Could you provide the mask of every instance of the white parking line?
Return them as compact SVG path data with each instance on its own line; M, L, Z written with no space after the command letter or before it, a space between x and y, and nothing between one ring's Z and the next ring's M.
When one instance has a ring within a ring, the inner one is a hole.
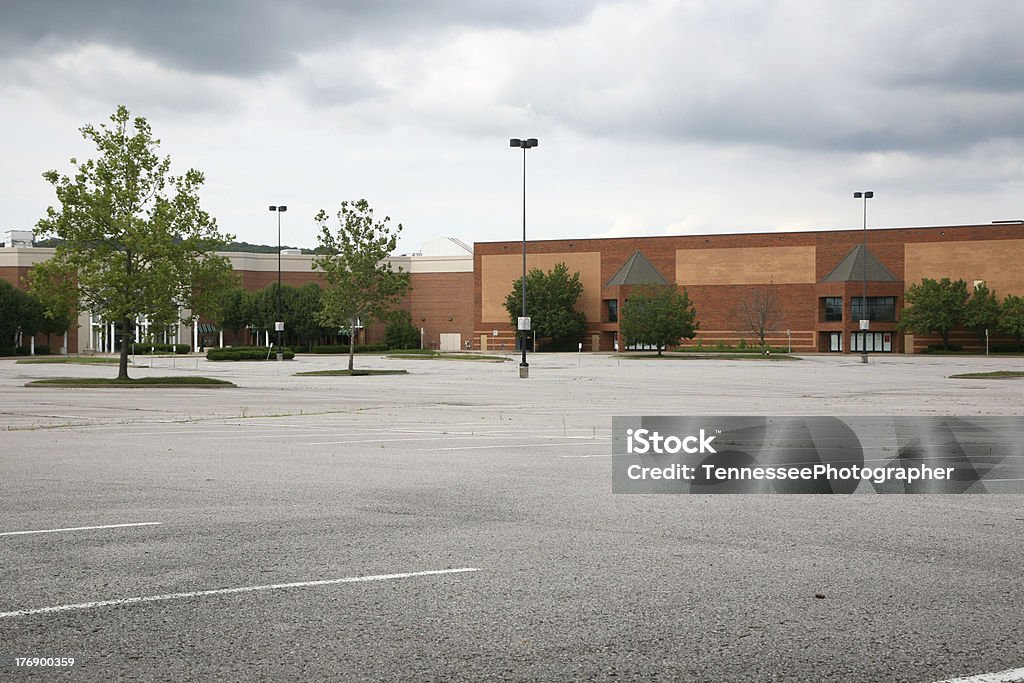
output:
M934 683L1017 683L1024 680L1024 668L1018 668L994 673L976 674L978 675L943 680Z
M460 568L353 577L323 580L230 588L117 599L4 612L0 613L0 618L8 618L112 606L118 606L150 602L158 602L189 598L308 587L393 580L425 576L433 576L483 571L480 568Z
M50 533L104 529L161 525L161 522L145 522L141 523L131 523L91 526L39 530L4 532L0 533L0 536L9 536Z

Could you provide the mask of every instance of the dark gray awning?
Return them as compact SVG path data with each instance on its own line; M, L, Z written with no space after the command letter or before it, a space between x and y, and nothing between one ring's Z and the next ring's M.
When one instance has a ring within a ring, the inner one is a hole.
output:
M867 280L875 282L894 282L899 280L867 250L861 245L857 245L849 253L821 282L842 282L861 281L865 279L865 267L864 254L867 254Z
M628 285L667 285L671 284L638 249L624 264L612 278L606 283L606 287Z

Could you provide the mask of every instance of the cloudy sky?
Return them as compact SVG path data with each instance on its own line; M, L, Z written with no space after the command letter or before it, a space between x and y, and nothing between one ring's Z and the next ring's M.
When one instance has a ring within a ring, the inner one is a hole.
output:
M430 238L452 235L468 242L520 238L522 152L508 148L509 137L538 137L541 145L527 154L530 238L684 234L861 227L861 207L851 192L870 188L869 226L946 225L1024 218L1024 3L1017 0L891 0L845 3L822 0L521 0L495 3L489 0L174 0L0 0L0 121L5 132L0 176L6 207L0 229L30 229L55 199L40 173L48 169L69 170L68 158L91 155L77 128L106 120L119 103L148 119L178 173L192 166L207 174L202 199L222 229L250 242L275 243L277 224L268 204L288 204L283 224L285 244L316 246L312 217L321 207L332 211L342 199L364 198L405 227L400 251L411 251Z

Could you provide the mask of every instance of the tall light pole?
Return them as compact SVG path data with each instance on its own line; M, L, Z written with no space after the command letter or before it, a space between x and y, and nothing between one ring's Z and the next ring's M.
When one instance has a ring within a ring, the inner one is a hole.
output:
M276 359L279 361L283 360L282 341L282 336L284 329L284 323L282 318L281 305L281 214L287 210L287 206L283 205L270 205L269 210L277 213L278 223L277 271L276 315L275 325L277 349Z
M862 248L863 270L862 315L859 324L862 337L861 338L862 353L861 357L862 363L867 363L868 359L866 345L867 333L870 324L869 319L867 292L868 264L867 237L866 217L867 205L867 200L873 198L873 191L858 191L853 193L854 198L863 198L863 250Z
M522 293L522 308L517 327L520 332L520 341L522 349L522 358L520 366L520 378L528 378L529 370L526 347L528 335L531 325L526 313L526 193L526 151L539 145L537 138L521 139L511 138L510 147L523 149L523 206L522 269L521 289Z

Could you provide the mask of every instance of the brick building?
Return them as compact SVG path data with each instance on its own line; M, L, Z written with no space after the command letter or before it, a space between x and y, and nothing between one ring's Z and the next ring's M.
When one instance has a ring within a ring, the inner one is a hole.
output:
M983 282L1001 299L1008 294L1024 295L1024 224L874 229L868 231L866 252L863 230L842 230L540 241L527 242L527 267L548 270L561 261L580 276L584 289L578 306L588 316L585 350L612 351L618 346L618 309L637 285L673 283L686 288L697 311L700 328L692 344L754 344L757 338L739 313L742 302L770 294L775 308L766 341L777 348L791 345L794 352L920 352L939 339L896 333L906 289L924 278L963 279L970 286ZM515 333L502 304L522 270L522 242L480 242L471 247L445 237L427 244L421 253L393 257L390 263L411 273L412 288L401 307L409 311L427 349L515 350ZM84 311L67 337L68 351L114 350L117 331ZM257 290L277 281L277 254L227 253L246 290ZM19 286L29 267L53 254L51 249L28 247L0 247L0 277ZM281 256L281 282L295 287L322 278L311 267L312 256L284 251ZM219 332L214 328L181 326L174 336L198 348ZM981 345L975 333L959 330L950 341L969 349ZM377 323L360 332L359 342L382 341L383 325ZM226 344L265 341L259 334L236 340L227 335ZM865 271L867 276L867 312L861 310ZM858 328L863 316L871 321L867 332Z
M391 257L391 265L410 273L411 290L400 307L410 311L414 325L420 329L424 348L464 349L473 329L473 280L471 247L446 237L426 243L422 252ZM112 352L120 348L120 331L114 324L94 317L89 311L80 311L77 322L68 332L66 346L69 353ZM164 341L189 344L195 349L205 346L263 343L273 340L273 332L251 331L236 335L230 332L224 333L201 319L197 325L179 325ZM245 289L254 292L278 281L278 254L225 252ZM26 275L32 266L51 257L55 249L24 245L0 248L0 278L24 289ZM323 283L323 275L312 268L312 256L285 249L280 256L281 284L298 287L310 282ZM377 323L358 331L357 342L370 343L384 340L384 324ZM44 344L46 339L39 335L35 343ZM53 344L56 353L65 343Z
M906 289L926 278L962 279L970 286L983 282L1000 297L1024 294L1024 224L993 224L966 226L876 229L867 232L867 251L864 230L843 230L537 241L527 243L527 267L548 270L561 261L579 275L584 288L578 307L586 313L589 322L583 349L609 351L617 348L618 312L632 288L640 284L670 282L686 288L697 312L700 328L693 345L756 343L756 336L742 318L741 304L766 295L774 299L776 312L766 342L779 348L791 344L794 352L919 352L938 339L896 333ZM523 269L521 241L476 243L474 250L474 349L514 348L515 336L502 302ZM950 340L967 348L980 346L976 334L962 330ZM867 275L867 331L860 331L865 270Z

